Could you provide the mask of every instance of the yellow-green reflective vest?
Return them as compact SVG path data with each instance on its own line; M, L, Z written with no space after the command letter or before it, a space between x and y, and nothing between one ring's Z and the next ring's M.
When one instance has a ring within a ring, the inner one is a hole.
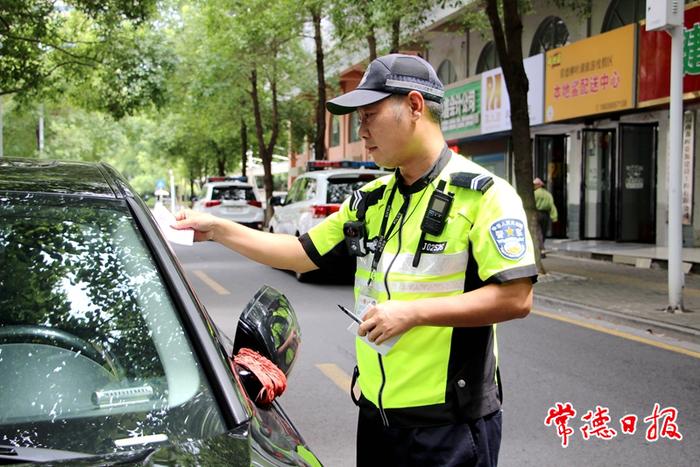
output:
M458 295L490 283L500 283L523 277L536 277L532 244L522 204L513 187L476 164L455 153L445 152L438 163L444 165L437 176L421 190L413 193L403 187L396 191L390 211L388 225L395 218L404 202L409 202L406 213L392 231L379 261L371 284L380 300L407 300ZM479 418L500 408L496 378L497 350L494 325L474 328L419 326L406 332L385 356L381 356L358 337L356 347L362 403L379 410L386 424L410 426L438 425ZM320 267L332 267L344 248L343 223L357 220L358 208L363 212L368 240L379 236L388 201L398 176L394 173L370 182L343 203L340 210L299 238L310 258ZM418 267L413 267L413 261L421 235L421 224L429 199L441 180L445 181L443 192L455 194L443 231L439 236L426 234ZM355 299L368 282L374 254L356 259Z

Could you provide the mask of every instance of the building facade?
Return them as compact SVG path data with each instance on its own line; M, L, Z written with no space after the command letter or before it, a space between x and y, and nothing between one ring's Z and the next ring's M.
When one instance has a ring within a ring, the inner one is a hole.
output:
M559 212L559 221L552 226L551 237L606 240L666 245L668 210L668 106L670 66L670 38L666 32L645 31L645 0L593 0L590 18L572 11L559 11L545 1L534 1L534 10L523 18L523 54L530 87L528 98L535 175L543 179L554 196ZM442 124L447 142L461 153L510 181L514 181L507 89L490 34L467 30L458 24L459 12L435 20L422 35L427 47L419 53L432 64L447 87ZM700 205L695 187L700 173L694 162L698 129L697 112L700 107L700 2L686 2L683 153L683 200L684 246L700 246ZM329 118L329 158L366 160L357 130L356 115ZM346 70L340 80L343 93L356 87L366 63Z

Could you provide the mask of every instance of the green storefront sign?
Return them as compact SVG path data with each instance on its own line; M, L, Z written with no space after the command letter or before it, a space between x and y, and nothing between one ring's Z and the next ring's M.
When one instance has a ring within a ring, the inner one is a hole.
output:
M447 140L454 140L480 134L481 120L481 81L480 76L476 79L472 78L464 82L455 83L445 90L445 95L443 103L442 130Z
M700 24L696 23L692 28L684 30L684 73L690 75L696 75L700 74Z

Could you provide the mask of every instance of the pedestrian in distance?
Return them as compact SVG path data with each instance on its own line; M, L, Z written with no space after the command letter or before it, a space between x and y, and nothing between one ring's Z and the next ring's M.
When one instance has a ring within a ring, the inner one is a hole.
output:
M558 221L558 214L553 197L550 192L546 189L543 181L538 177L533 180L535 204L537 212L537 218L539 226L538 243L541 258L546 258L544 242L545 236L552 222Z
M357 437L357 464L361 466L388 465L496 465L501 441L501 380L497 365L496 323L527 316L532 304L532 285L537 276L532 243L521 201L510 184L447 148L440 125L444 88L431 65L417 56L394 54L372 60L357 88L327 102L327 109L335 115L357 111L360 118L360 134L368 153L379 166L394 170L350 195L338 211L297 239L293 236L258 231L201 213L182 211L177 216L176 228L194 228L196 241L214 240L262 264L303 273L319 268L332 268L342 256L356 256L355 313L361 318L356 343L357 364L352 385L359 384L361 395L353 401L359 406ZM378 352L378 346L392 344L389 350Z

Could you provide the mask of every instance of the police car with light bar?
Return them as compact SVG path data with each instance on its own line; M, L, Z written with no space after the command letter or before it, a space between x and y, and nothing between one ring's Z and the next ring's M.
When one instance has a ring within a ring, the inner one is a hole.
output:
M269 231L279 233L283 233L300 236L327 217L338 210L343 201L355 191L371 180L385 175L389 172L381 170L372 162L350 161L310 161L307 166L307 171L299 176L294 182L287 195L283 200L277 199L270 200L274 208L274 213L269 225ZM298 275L298 279L302 280L304 275Z

